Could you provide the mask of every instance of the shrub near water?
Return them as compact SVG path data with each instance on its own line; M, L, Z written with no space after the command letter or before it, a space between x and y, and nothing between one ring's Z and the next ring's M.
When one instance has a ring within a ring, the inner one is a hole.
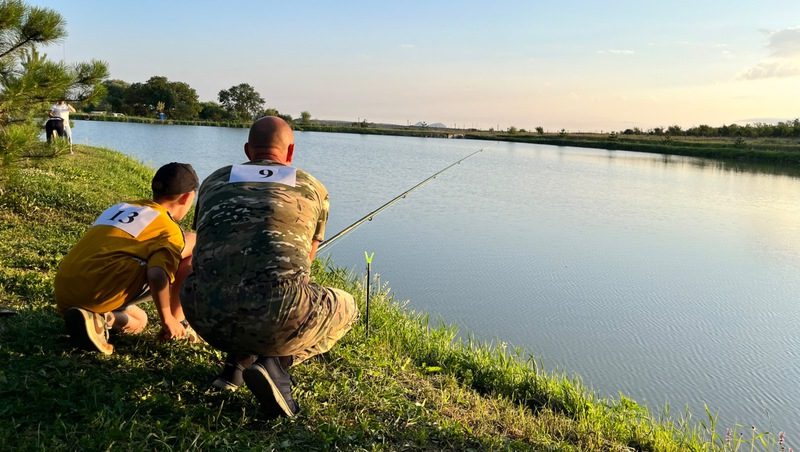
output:
M454 329L429 327L425 318L407 311L384 292L372 296L370 339L361 323L322 359L312 360L292 370L298 381L294 394L304 410L296 419L264 420L249 390L220 394L208 392L209 382L220 365L222 354L208 347L177 342L162 344L156 342L157 325L150 325L142 337L122 336L116 340L116 353L110 356L75 351L68 345L52 299L52 280L59 261L100 212L113 202L148 196L152 170L114 152L76 146L77 155L23 162L0 172L0 304L19 310L19 315L0 318L0 441L4 449L95 450L114 448L144 450L224 449L389 450L423 449L432 450L538 449L557 450L712 450L725 444L704 442L702 429L656 422L644 408L626 399L611 401L593 397L574 380L546 374L520 352L456 342ZM363 288L351 274L316 262L314 268L315 280L353 292L363 312ZM151 319L158 318L149 305Z

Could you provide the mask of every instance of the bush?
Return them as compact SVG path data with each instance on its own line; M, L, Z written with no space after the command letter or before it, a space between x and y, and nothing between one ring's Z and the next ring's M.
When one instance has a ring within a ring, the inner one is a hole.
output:
M35 151L35 148L43 146L38 139L39 129L33 123L24 123L14 124L0 129L0 159L4 166L10 164L12 160L20 156L28 154Z

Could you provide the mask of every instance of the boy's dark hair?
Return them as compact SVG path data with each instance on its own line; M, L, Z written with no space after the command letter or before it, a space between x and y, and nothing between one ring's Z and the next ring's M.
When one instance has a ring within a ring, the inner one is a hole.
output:
M171 162L158 169L152 180L151 186L154 200L161 199L186 193L196 190L199 186L199 180L197 175L192 166L186 163Z

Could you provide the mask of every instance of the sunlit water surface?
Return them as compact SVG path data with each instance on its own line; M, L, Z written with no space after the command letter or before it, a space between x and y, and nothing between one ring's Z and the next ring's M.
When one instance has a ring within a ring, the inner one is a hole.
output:
M508 143L298 132L295 164L321 179L332 193L328 237L438 170L481 147L486 150L446 172L327 249L335 264L363 272L365 251L375 252L373 268L399 299L482 340L508 343L529 350L548 369L576 375L601 395L616 396L623 393L659 412L668 404L674 416L688 406L697 418L705 419L704 403L719 414L720 427L758 425L759 430L800 432L800 178L785 169L730 165L706 160L639 153ZM76 121L75 142L114 148L154 166L175 160L193 163L202 179L219 166L244 161L245 129L149 125Z

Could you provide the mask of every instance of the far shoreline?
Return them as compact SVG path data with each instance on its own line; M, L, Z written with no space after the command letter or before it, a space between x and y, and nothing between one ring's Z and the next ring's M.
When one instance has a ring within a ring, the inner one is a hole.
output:
M800 139L785 138L699 137L644 134L569 133L564 131L557 133L535 133L522 131L506 132L424 127L366 123L350 123L343 121L330 121L312 120L305 123L298 121L291 125L297 131L399 136L452 139L471 139L493 141L516 142L556 146L565 146L637 152L705 158L717 160L748 163L787 164L800 168ZM76 120L137 123L160 125L178 125L241 128L248 128L250 123L233 121L223 122L177 120L75 113L71 116Z

